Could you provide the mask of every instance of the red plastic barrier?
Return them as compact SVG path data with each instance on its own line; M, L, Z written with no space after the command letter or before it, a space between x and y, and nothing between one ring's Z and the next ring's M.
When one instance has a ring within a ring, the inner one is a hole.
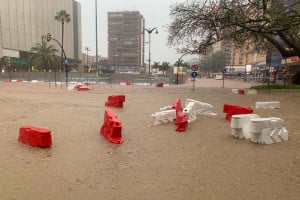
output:
M163 83L158 83L157 82L156 87L163 87Z
M112 110L106 109L105 112L104 117L104 121L102 126L100 130L100 134L102 135L108 140L113 143L118 144L122 143L123 142L122 133L121 135L122 129L122 125L121 123L115 114Z
M32 126L24 126L19 129L19 136L18 141L29 145L35 147L50 147L52 144L51 131L47 129L34 127Z
M249 114L253 113L253 109L250 107L245 107L236 105L228 104L224 104L223 111L225 113L227 113L225 119L229 121L231 120L232 116L232 115L245 114Z
M77 91L89 91L89 88L87 87L83 87L79 86L78 88L77 86Z
M186 131L187 129L188 124L187 117L182 111L181 111L177 113L175 122L173 123L176 125L177 125L176 131Z
M107 106L121 108L123 107L123 102L125 102L125 95L112 95L114 96L109 96L107 101L105 102L105 106Z
M182 108L180 99L175 99L175 101L174 101L172 106L171 109L175 109L176 110L176 114L178 114L178 112L182 112L184 110Z
M245 95L245 91L243 89L239 89L238 92L238 94Z
M8 79L4 79L6 80L3 80L3 82L10 82L12 81Z
M24 81L21 79L18 79L15 81L20 83Z

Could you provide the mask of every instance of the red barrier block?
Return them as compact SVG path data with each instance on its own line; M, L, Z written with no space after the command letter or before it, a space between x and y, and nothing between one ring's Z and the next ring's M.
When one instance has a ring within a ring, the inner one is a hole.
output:
M235 105L228 104L224 104L223 111L225 113L227 113L225 119L229 121L231 120L232 116L232 115L245 114L249 114L253 113L253 109L250 107L246 107Z
M176 115L178 112L182 112L184 110L182 108L180 99L175 99L175 101L174 101L172 106L171 109L175 109L176 111Z
M89 91L89 89L90 88L86 87L79 86L78 88L77 86L77 91Z
M21 79L18 79L15 81L20 83L24 81Z
M3 80L3 82L10 82L12 81L8 79L4 79L6 80Z
M163 83L158 83L157 82L156 87L163 87Z
M111 95L113 96L109 96L107 101L105 102L105 106L107 106L121 108L123 107L123 102L125 102L125 95Z
M177 125L176 131L186 131L187 129L188 124L187 117L182 111L181 111L177 113L175 122L173 123L176 125Z
M18 141L29 145L35 147L50 147L52 144L51 131L47 129L34 127L32 126L24 126L19 129L19 136Z
M102 126L100 130L100 134L102 135L108 140L113 143L118 144L122 143L123 142L122 133L122 125L121 123L115 114L112 110L106 109L105 112L104 117L104 121Z
M239 89L238 92L238 94L245 95L245 91L243 89Z

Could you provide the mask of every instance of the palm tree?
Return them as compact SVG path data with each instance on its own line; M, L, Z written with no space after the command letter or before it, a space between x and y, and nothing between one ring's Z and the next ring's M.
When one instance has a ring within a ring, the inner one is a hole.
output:
M57 51L57 49L52 45L46 45L48 44L44 36L42 36L42 41L41 43L37 43L31 48L30 52L34 53L30 56L29 61L31 63L40 68L44 67L48 69L49 69L53 68L56 59L55 54Z
M56 13L55 20L59 21L60 23L61 21L62 27L62 39L61 44L62 48L61 55L61 70L62 72L63 58L63 51L64 47L63 49L64 41L63 43L64 39L64 25L65 23L69 23L71 20L70 14L67 13L66 10L61 10Z

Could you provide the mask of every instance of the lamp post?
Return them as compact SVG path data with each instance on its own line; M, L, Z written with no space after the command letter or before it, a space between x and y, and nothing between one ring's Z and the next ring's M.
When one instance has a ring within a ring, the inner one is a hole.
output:
M96 39L95 37L96 41L96 84L98 84L98 72L99 74L98 69L98 22L97 17L98 19L97 4L97 0L95 0L95 29L96 33L95 31ZM100 71L101 73L101 68Z
M145 28L144 30L148 32L149 38L149 75L150 77L151 62L151 33L155 30L156 30L155 33L158 34L158 32L157 28L147 28L149 29Z
M181 56L178 60L177 63L178 66L177 67L176 83L178 86L179 82L179 69L180 65L183 60L182 58L186 55L190 53L187 52L182 55Z
M88 70L88 66L89 68L88 64L89 66L88 57L88 53L90 50L90 48L89 47L85 47L85 49L87 52L86 60L87 66L87 72Z

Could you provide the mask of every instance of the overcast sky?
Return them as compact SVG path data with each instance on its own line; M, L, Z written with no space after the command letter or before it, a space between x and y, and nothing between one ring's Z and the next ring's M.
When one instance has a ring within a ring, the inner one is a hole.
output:
M169 64L174 64L181 55L176 53L175 47L169 47L166 45L167 41L166 39L168 34L165 26L170 23L169 12L170 6L178 2L183 2L186 0L97 0L98 8L97 7L98 19L98 54L107 57L107 12L116 11L139 11L145 20L145 28L151 28L158 27L159 34L151 33L151 63L156 62L161 62L166 61L171 63ZM87 53L83 49L88 46L91 50L88 55L95 55L96 50L95 23L95 0L76 0L81 4L82 26L82 43L83 53ZM148 46L146 43L145 52L145 60L148 60ZM188 61L190 58L185 57L184 61ZM145 38L148 42L148 32Z

